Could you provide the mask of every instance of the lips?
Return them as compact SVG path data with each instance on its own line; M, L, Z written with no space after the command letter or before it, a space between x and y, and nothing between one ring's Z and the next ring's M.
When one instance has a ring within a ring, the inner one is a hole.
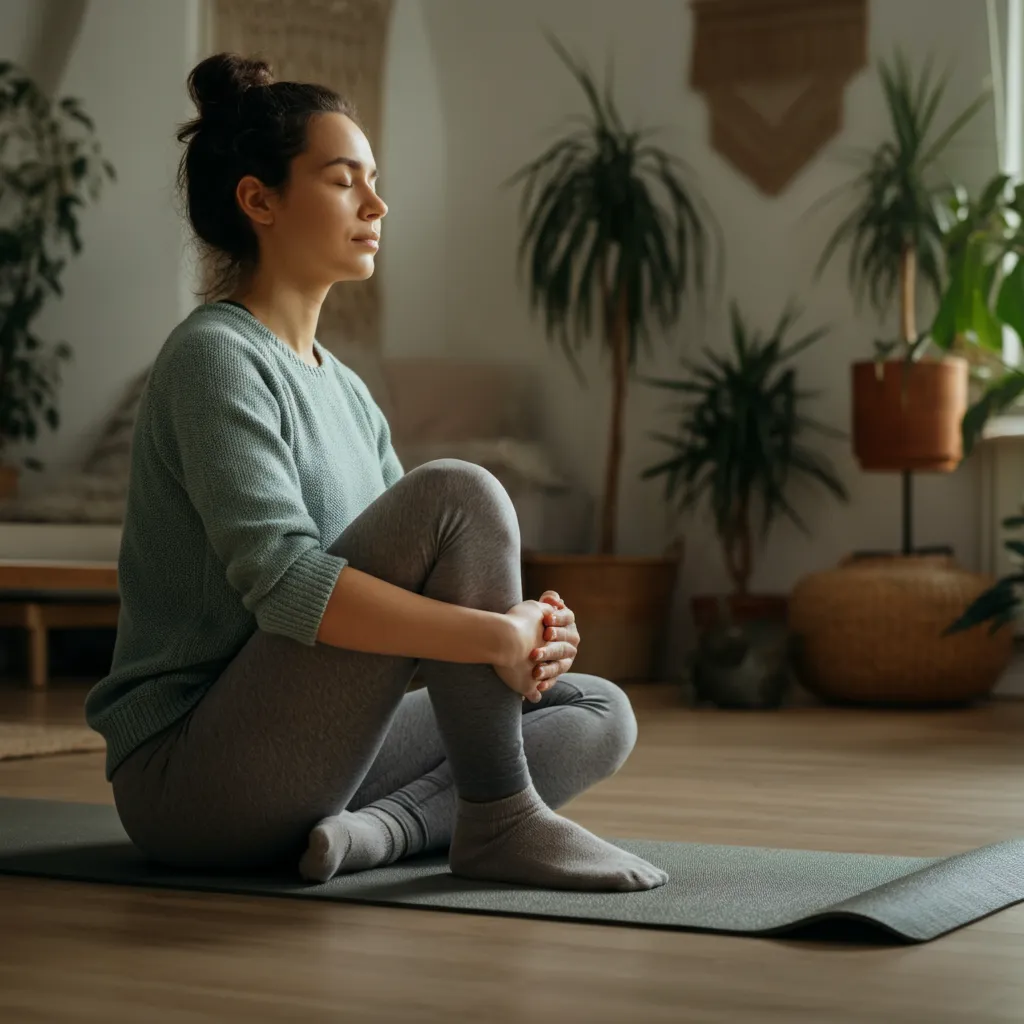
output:
M375 235L363 236L352 239L353 243L359 244L375 250L379 247L379 236Z

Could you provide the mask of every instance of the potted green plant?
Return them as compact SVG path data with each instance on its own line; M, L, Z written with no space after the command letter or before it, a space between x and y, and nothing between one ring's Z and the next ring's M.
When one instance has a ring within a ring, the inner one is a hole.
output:
M62 294L60 279L69 256L80 253L79 210L90 199L97 200L103 180L114 178L114 169L102 155L93 124L78 100L70 96L54 102L22 71L10 62L0 62L0 496L10 496L16 491L18 468L4 457L4 447L13 442L36 440L42 422L54 430L60 425L57 394L61 381L61 364L70 358L71 350L65 342L48 348L35 333L33 324L49 296ZM37 459L25 458L22 463L33 470L43 468Z
M555 588L573 607L588 638L576 663L581 670L592 668L614 678L650 678L657 644L666 624L679 558L677 551L649 558L628 558L617 554L617 524L627 391L641 346L648 342L653 322L665 330L675 323L688 296L699 297L708 282L717 226L687 178L685 165L674 155L648 141L649 131L627 128L615 107L610 79L602 92L587 69L550 35L548 40L582 88L592 116L514 174L507 184L522 184L519 265L526 273L530 309L543 315L548 340L557 341L580 377L576 353L586 341L599 340L610 361L612 396L597 553L586 555L524 553L524 580L529 593Z
M728 355L705 349L703 362L682 361L689 374L685 379L648 379L647 384L673 391L681 397L674 433L652 435L672 448L672 456L643 470L644 479L665 476L665 497L685 513L704 501L709 506L732 589L728 595L697 594L691 601L695 623L702 632L721 624L767 620L786 621L786 596L779 594L759 594L750 592L757 540L764 541L779 516L785 516L805 532L807 527L792 502L790 487L798 477L816 482L841 501L847 500L847 491L828 459L804 443L811 433L840 437L844 436L806 414L807 393L799 389L792 358L818 341L827 332L823 327L789 340L798 315L790 306L768 334L748 329L735 302L730 307L732 347Z
M891 126L891 136L864 155L864 170L832 195L852 195L855 205L830 236L817 267L819 274L842 246L849 247L849 280L859 303L866 299L881 317L898 304L899 328L896 340L876 342L876 358L856 362L852 368L854 452L863 470L903 473L903 554L912 552L910 497L912 471L952 471L962 457L959 426L968 401L968 364L963 358L945 353L938 358L926 358L928 335L917 327L918 285L923 282L937 297L943 288L943 206L952 186L938 170L938 159L987 99L984 95L974 100L940 131L935 131L935 119L946 89L946 77L934 78L930 59L915 79L904 57L898 52L891 63L882 63L879 72Z
M975 386L974 401L962 421L961 438L964 457L970 453L987 419L1016 403L1024 387L1024 379L1016 369L1007 367L1003 360L1004 328L1009 327L1024 339L1024 211L1024 187L1014 184L1006 174L997 174L974 199L963 189L957 189L949 203L950 219L944 238L948 279L930 333L931 340L942 349L959 353L970 363Z

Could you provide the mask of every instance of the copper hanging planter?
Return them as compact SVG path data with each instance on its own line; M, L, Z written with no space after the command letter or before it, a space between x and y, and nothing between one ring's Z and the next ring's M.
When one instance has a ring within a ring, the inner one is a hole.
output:
M861 468L870 472L951 472L957 468L963 456L961 424L968 407L969 368L966 360L956 355L937 360L924 360L914 363L896 360L881 363L862 361L852 365L853 427L854 452Z

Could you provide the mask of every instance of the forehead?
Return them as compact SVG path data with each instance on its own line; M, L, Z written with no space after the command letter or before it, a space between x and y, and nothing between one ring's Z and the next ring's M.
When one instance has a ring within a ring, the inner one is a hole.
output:
M364 134L350 118L342 114L334 113L327 113L312 116L307 127L307 147L304 155L322 164L337 157L345 157L353 159L372 167L374 162L372 150Z

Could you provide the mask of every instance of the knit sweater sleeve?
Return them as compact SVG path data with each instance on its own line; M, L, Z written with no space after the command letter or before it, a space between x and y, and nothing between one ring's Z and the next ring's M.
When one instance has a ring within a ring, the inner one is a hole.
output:
M227 579L263 631L285 635L312 647L326 606L346 560L323 551L318 527L306 509L292 453L281 432L282 412L265 370L246 344L236 337L215 335L187 339L167 360L158 379L152 381L148 406L150 432L160 457L188 495L203 524L208 541L225 568Z

